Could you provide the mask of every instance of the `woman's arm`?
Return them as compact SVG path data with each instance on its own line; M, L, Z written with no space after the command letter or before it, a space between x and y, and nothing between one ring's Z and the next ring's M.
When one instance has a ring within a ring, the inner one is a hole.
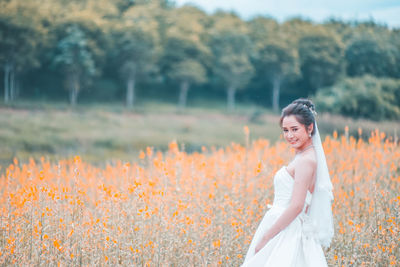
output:
M270 240L281 231L287 227L301 212L304 206L307 191L313 179L314 170L316 169L316 162L306 158L304 159L299 159L295 166L295 177L291 200L289 206L282 214L272 226L265 234L262 239L256 247L255 251L256 253L264 247L266 243Z

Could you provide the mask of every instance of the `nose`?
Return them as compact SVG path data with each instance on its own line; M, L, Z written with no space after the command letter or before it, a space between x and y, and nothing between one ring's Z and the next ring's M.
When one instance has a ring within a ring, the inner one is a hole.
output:
M288 137L293 137L293 134L290 132L288 132Z

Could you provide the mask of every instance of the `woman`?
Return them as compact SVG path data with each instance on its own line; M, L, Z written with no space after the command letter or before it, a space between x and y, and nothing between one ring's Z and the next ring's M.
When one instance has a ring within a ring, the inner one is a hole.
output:
M315 267L327 266L326 260L321 245L328 247L333 236L333 224L331 206L332 196L332 187L321 142L314 115L316 114L313 103L306 99L298 99L283 109L280 122L285 140L295 149L296 155L288 165L283 167L275 174L274 181L275 194L273 204L262 220L254 236L242 267L256 267L260 266L275 267L292 267L296 266Z

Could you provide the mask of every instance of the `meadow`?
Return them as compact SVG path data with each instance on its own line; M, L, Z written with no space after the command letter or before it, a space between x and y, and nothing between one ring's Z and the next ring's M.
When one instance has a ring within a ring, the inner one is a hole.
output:
M38 161L43 155L47 160L55 161L79 155L87 162L98 165L102 165L120 160L129 161L134 161L138 159L139 151L151 146L155 150L164 152L168 150L168 143L175 140L181 149L189 153L201 151L202 146L209 147L224 148L233 142L244 145L242 129L246 124L251 130L250 138L254 140L260 138L268 139L272 144L280 139L279 116L265 108L253 105L238 104L235 112L227 113L225 103L208 101L194 101L191 106L182 112L178 112L176 106L170 102L152 101L145 101L139 102L134 110L126 109L121 103L107 104L81 104L73 109L65 102L19 101L7 106L0 104L0 165L6 166L13 162L13 158L17 158L22 162L27 163L31 157ZM318 125L322 136L331 135L335 130L340 134L344 134L345 125L349 127L348 135L358 136L358 128L363 128L362 139L367 140L370 136L370 132L377 128L391 136L399 135L400 131L399 123L392 121L375 122L361 119L357 120L326 114L318 114Z
M41 266L116 266L237 266L241 264L255 230L273 196L273 174L294 156L287 144L279 140L273 143L266 138L252 138L252 126L245 126L241 131L243 144L232 142L224 147L202 146L199 151L185 152L177 142L170 142L166 151L156 150L149 146L137 152L137 161L118 160L99 166L89 163L79 156L53 161L44 158L21 163L16 159L2 170L0 196L0 266L34 265ZM349 134L349 129L345 128L343 136L335 132L325 137L323 143L334 188L333 210L335 225L335 236L330 248L325 250L329 266L399 266L400 262L400 215L400 148L397 141L378 130L369 133L367 139L359 138L365 134L360 128L356 138Z

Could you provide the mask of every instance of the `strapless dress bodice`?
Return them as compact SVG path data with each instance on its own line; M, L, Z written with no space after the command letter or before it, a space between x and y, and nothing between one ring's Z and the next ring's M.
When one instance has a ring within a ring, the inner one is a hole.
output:
M293 189L294 184L294 180L287 170L285 165L279 170L277 171L274 177L274 191L275 191L273 203L271 207L278 208L286 208L289 206ZM307 206L311 204L312 195L307 189L307 193L304 205L303 212Z

